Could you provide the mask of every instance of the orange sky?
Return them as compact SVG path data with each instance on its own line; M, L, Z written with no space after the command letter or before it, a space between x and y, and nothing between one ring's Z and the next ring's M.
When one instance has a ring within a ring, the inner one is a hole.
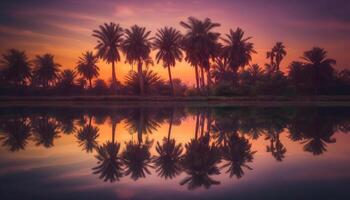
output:
M287 48L287 55L282 64L282 70L286 68L291 61L299 59L303 52L315 46L323 47L329 52L329 56L337 60L337 69L350 68L347 49L350 49L350 18L346 13L350 8L350 4L342 1L296 1L292 3L285 1L259 1L255 0L243 1L226 1L222 0L214 1L207 0L199 1L162 1L158 0L142 1L117 1L109 0L101 2L96 0L78 1L71 0L55 1L31 0L27 1L16 0L7 2L3 2L0 10L3 16L0 20L0 53L10 48L16 48L25 50L31 58L36 54L50 53L54 54L57 61L64 68L73 68L76 64L78 58L84 51L93 50L97 40L91 36L92 30L97 28L102 23L111 21L119 24L126 29L134 24L145 26L152 31L152 37L158 28L165 26L172 26L184 33L184 29L178 24L182 20L186 20L189 15L202 19L209 17L212 21L221 23L221 27L217 28L218 32L225 34L231 29L241 28L246 32L246 36L253 36L252 40L258 53L254 55L252 63L257 63L262 66L266 62L265 53L278 41L284 42ZM180 62L173 70L173 78L180 78L189 85L194 83L194 70L188 63ZM117 64L117 79L123 81L124 75L133 68L123 61ZM99 64L101 77L107 80L111 78L111 67L102 62ZM151 68L160 74L163 78L167 79L167 72L159 63Z

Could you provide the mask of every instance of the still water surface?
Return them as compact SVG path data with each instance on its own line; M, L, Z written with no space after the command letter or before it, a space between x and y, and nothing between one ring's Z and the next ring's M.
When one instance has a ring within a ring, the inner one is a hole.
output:
M0 108L0 199L169 199L350 199L350 107L232 107L227 106L215 107L160 107L143 106L127 107L45 107L16 107Z

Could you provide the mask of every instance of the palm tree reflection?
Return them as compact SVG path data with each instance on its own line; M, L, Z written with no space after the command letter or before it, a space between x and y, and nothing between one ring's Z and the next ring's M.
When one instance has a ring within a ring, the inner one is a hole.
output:
M159 155L155 157L154 162L157 168L156 169L157 174L158 172L158 176L164 177L166 179L171 179L175 177L180 174L182 169L180 163L182 157L182 153L183 149L181 144L176 144L176 143L175 139L170 139L170 136L173 122L174 114L174 110L173 110L170 117L169 124L168 137L163 137L163 142L162 146L158 141L157 143L156 150L158 154Z
M83 150L87 152L87 153L91 153L95 147L96 148L98 145L96 140L99 136L99 129L96 127L92 126L91 122L92 120L92 116L90 116L88 125L85 125L83 128L79 129L76 135L76 137L78 140L79 146L83 148Z
M217 185L221 182L212 179L211 175L216 175L220 174L219 168L217 166L221 159L219 148L214 144L210 144L210 140L209 129L203 137L203 128L201 130L201 136L197 139L197 132L195 138L185 145L186 152L182 161L182 165L184 169L188 176L180 182L180 185L188 184L188 189L192 190L202 186L208 189L213 185ZM203 118L200 123L202 127L203 127L204 122ZM195 130L198 130L197 126ZM204 115L200 116L204 117Z
M34 140L36 141L36 145L38 146L42 145L46 148L50 148L54 146L54 139L60 138L59 133L59 126L58 122L54 119L44 115L45 116L35 117L33 118L32 123L33 132L35 137Z
M228 168L226 173L230 173L230 177L234 176L234 174L237 178L241 178L244 174L243 167L247 168L247 169L251 170L253 169L246 164L253 161L253 155L257 152L255 151L251 151L251 145L248 140L244 136L240 136L236 133L237 134L231 134L228 141L227 145L222 146L221 151L222 149L222 153L223 159L228 162L222 166L224 167L221 168Z
M103 181L108 181L112 182L117 181L123 176L123 165L122 160L119 156L118 154L120 149L120 143L118 143L107 141L106 143L96 148L97 155L94 157L96 157L98 161L98 165L97 166L93 168L93 174L100 174L99 178L105 180Z
M2 120L0 124L1 126L1 130L0 141L4 141L2 145L8 147L8 150L13 152L15 151L24 150L28 142L27 140L28 140L31 134L30 132L31 130L30 124L26 118L18 117L20 118L14 117L16 118L10 119Z

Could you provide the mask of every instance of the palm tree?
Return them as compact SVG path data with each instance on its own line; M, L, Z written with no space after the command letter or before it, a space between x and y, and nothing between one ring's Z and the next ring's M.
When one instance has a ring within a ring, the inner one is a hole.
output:
M110 22L109 24L105 23L104 24L99 26L99 30L93 30L93 36L97 38L97 44L95 48L96 50L97 48L97 56L102 59L108 64L112 63L112 83L111 88L112 86L113 91L115 91L117 84L115 65L116 62L120 61L120 56L121 58L119 51L121 47L123 39L122 40L123 34L123 29L117 24Z
M221 81L228 81L232 78L232 74L231 70L228 65L227 60L226 58L222 57L216 57L212 66L211 74L213 79L214 79L215 83L219 83Z
M63 71L62 71L60 75L59 86L60 86L65 89L69 89L75 86L76 84L75 85L76 72L72 70L68 69L67 69Z
M146 27L140 27L136 25L135 25L130 28L125 30L126 37L123 43L122 49L124 53L126 56L126 62L127 62L132 65L137 64L137 68L140 87L140 91L141 95L144 95L144 79L142 74L143 70L142 68L144 63L145 64L146 64L150 62L151 42L149 36L151 32L150 31L146 31Z
M304 65L306 69L312 77L311 78L315 93L317 95L319 91L320 87L328 83L332 79L334 70L332 66L336 64L336 61L333 59L327 58L327 53L328 52L323 49L318 47L314 47L312 50L304 52L304 54L302 58L304 61Z
M182 53L180 43L182 41L182 37L181 33L177 30L171 27L165 27L157 31L155 40L153 44L155 50L158 50L156 57L157 63L159 63L161 59L164 67L168 69L169 81L171 88L171 94L174 95L174 89L170 66L174 68L176 61L181 61L183 56Z
M146 94L152 93L151 92L154 87L160 83L163 83L163 81L159 75L151 70L143 70L142 74L144 83L143 82L144 92ZM129 89L132 93L136 94L140 94L141 93L140 82L139 84L140 79L139 78L138 73L134 72L135 71L131 71L126 75L125 80L125 85L130 88Z
M275 46L274 46L272 50L275 54L275 61L276 67L276 71L279 71L280 64L283 59L287 54L287 52L286 52L284 44L281 42L277 42Z
M182 153L183 149L181 143L176 145L176 143L175 139L171 139L170 136L173 122L174 114L174 109L172 109L172 110L169 123L168 136L163 138L163 142L162 146L158 141L157 143L156 150L158 154L159 155L155 157L154 162L157 168L156 167L156 172L157 172L159 176L164 177L165 179L169 178L171 179L180 174L182 169L180 163L182 157Z
M31 75L31 65L24 51L22 51L14 49L11 49L1 56L4 58L0 62L3 66L2 67L4 68L2 72L5 77L4 78L11 83L15 84L16 86L20 85L24 86L29 79L30 79Z
M97 78L99 75L99 68L97 65L98 59L99 58L92 53L94 52L88 51L87 51L80 57L76 67L77 72L83 77L90 81L89 82L90 88L92 88L92 80L93 78Z
M249 64L249 63L252 59L252 54L257 52L254 49L254 44L250 42L247 42L253 37L250 37L244 38L244 32L242 29L238 28L237 27L236 31L230 30L229 34L226 34L226 38L221 38L224 42L223 50L223 54L228 60L229 65L233 72L234 72L234 79L237 74L237 70L241 67L244 67Z
M252 80L250 80L254 85L264 74L264 70L262 70L258 64L254 64L250 66L249 66L247 70L249 72L250 78Z
M33 83L46 88L51 85L52 85L57 82L58 79L59 81L59 69L61 65L55 62L54 60L54 56L51 54L45 54L41 56L37 55L35 61L34 59L35 66L33 74Z
M294 61L288 67L289 71L288 72L288 77L292 82L297 90L298 89L299 89L303 81L304 83L306 78L304 74L304 67L303 63Z
M218 39L220 34L216 32L213 32L213 29L221 25L218 23L214 23L208 18L204 19L204 21L199 20L193 17L189 17L187 23L182 21L179 23L188 31L184 36L183 43L183 47L186 53L185 60L195 67L196 79L197 89L199 93L199 83L198 66L201 70L201 76L202 86L204 86L204 78L203 69L205 69L207 73L207 81L208 93L209 91L211 82L210 67L210 58L214 58L217 54L218 50Z

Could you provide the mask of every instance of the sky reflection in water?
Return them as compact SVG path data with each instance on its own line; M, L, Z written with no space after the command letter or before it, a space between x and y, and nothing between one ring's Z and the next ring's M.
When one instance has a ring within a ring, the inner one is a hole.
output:
M241 198L248 199L348 199L350 196L347 191L350 185L350 161L349 154L350 108L311 107L267 108L207 107L141 107L118 107L69 107L63 108L41 107L32 108L24 107L2 108L0 118L0 156L0 193L3 199L162 199L189 199L193 198L210 199L214 198L223 199Z

